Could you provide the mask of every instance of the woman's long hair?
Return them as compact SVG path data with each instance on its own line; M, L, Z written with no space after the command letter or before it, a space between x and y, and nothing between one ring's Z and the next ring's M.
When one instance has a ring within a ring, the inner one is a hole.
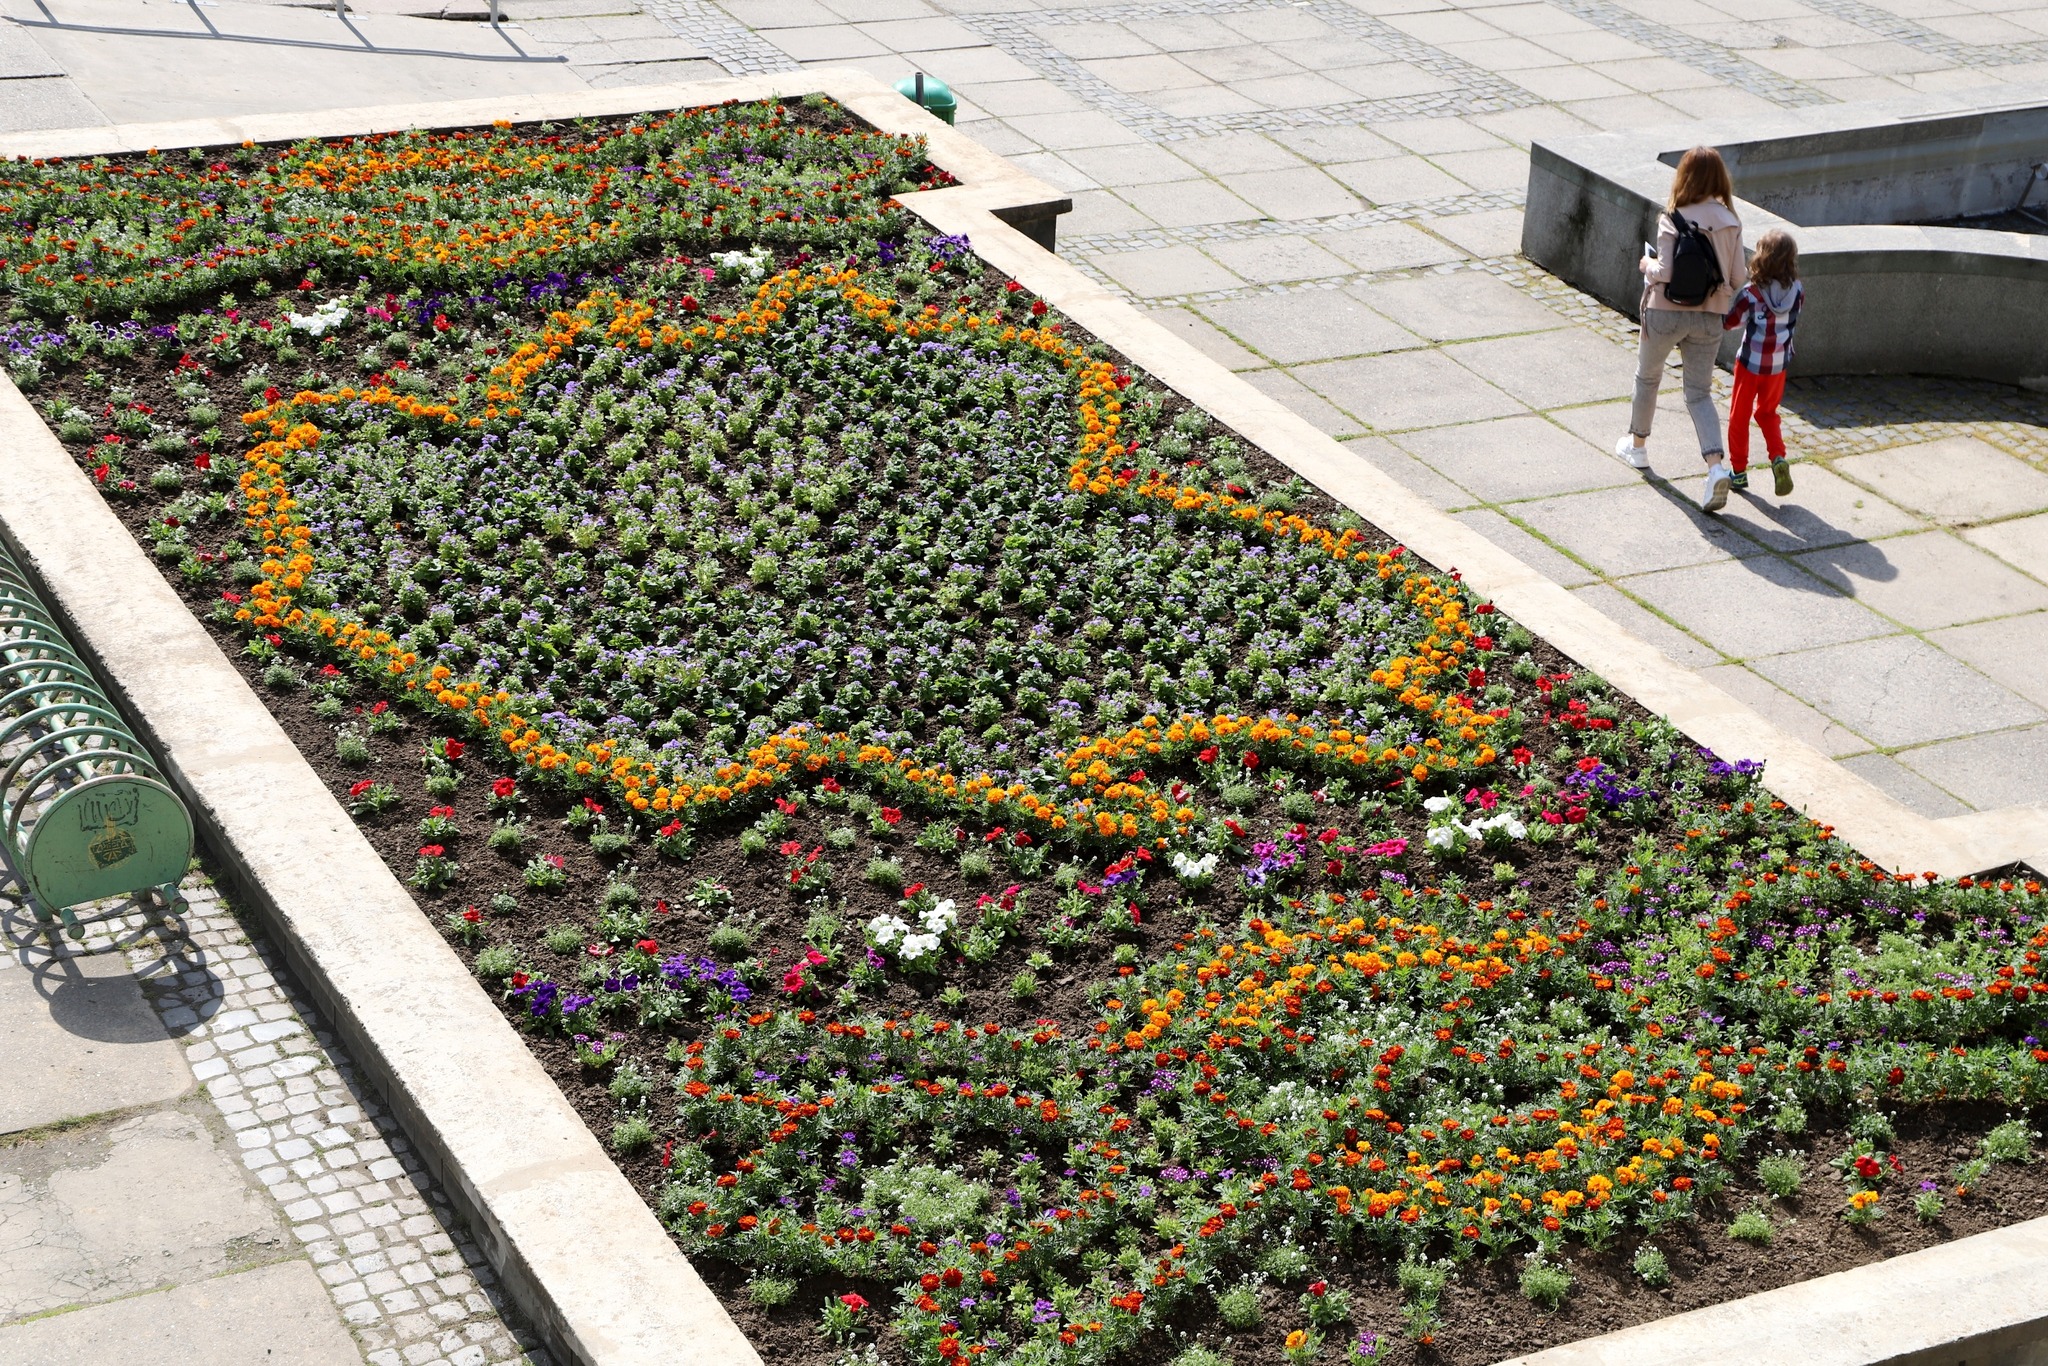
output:
M1718 201L1733 212L1732 182L1725 163L1717 150L1706 146L1695 146L1683 155L1677 167L1667 202L1667 212L1709 200Z

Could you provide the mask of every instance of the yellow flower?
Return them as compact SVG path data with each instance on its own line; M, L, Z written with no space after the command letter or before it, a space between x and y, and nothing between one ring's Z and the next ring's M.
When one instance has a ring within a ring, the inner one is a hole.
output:
M1289 1332L1285 1342L1286 1349L1290 1351L1300 1351L1307 1343L1307 1333L1300 1328Z

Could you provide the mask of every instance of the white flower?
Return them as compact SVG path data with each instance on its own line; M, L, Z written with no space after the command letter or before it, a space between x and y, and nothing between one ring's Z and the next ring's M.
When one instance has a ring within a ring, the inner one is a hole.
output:
M338 326L347 318L350 309L339 300L333 300L321 305L311 314L290 313L287 324L292 328L306 331L316 338L323 335L325 331Z
M1219 865L1220 854L1212 852L1199 858L1193 858L1180 851L1174 851L1170 857L1170 864L1175 874L1183 880L1199 882L1212 878Z
M937 951L940 945L939 937L935 934L906 934L903 939L899 949L899 959L904 962L912 962L928 953Z
M958 912L956 904L951 898L940 901L924 912L922 918L925 928L934 936L942 935L958 921Z
M875 917L868 924L869 933L878 945L885 947L895 940L909 935L910 926L898 916L891 914L883 914Z
M764 275L772 258L766 249L757 247L750 252L734 251L711 253L711 258L716 266L737 271L749 281L757 281Z
M1453 808L1456 804L1453 798L1443 795L1439 795L1427 799L1424 803L1425 810L1433 814L1439 814Z
M1457 841L1461 828L1455 825L1433 826L1426 831L1425 838L1429 845L1436 848L1448 848L1454 845Z

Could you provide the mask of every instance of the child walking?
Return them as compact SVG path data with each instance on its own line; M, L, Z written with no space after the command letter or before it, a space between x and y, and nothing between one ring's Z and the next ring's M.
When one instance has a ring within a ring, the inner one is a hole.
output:
M1798 278L1796 241L1786 232L1771 230L1758 239L1748 269L1749 283L1741 290L1723 321L1724 329L1745 326L1735 366L1727 444L1732 469L1731 484L1736 489L1746 489L1751 414L1762 431L1778 497L1790 495L1793 485L1778 410L1786 380L1785 368L1793 350L1793 337L1803 300L1803 287Z

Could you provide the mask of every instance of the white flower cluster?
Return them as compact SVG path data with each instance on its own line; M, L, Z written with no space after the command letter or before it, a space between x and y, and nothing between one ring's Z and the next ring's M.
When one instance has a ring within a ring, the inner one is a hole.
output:
M885 948L895 945L899 960L906 963L913 962L939 949L944 934L958 923L957 904L950 898L936 903L920 915L922 931L914 931L911 924L896 914L886 914L875 917L868 924L869 933L878 947Z
M757 247L749 251L711 252L711 259L718 268L736 270L748 282L759 281L765 274L772 261L772 256L765 248Z
M1449 850L1459 848L1465 843L1479 844L1485 842L1489 834L1495 833L1510 841L1523 839L1528 833L1526 825L1512 809L1502 808L1491 815L1470 821L1459 821L1454 814L1440 823L1433 821L1425 836L1427 844L1434 849ZM1441 818L1461 807L1456 799L1448 796L1435 796L1424 802L1425 809L1434 817Z
M1220 864L1220 853L1212 852L1195 859L1182 851L1175 851L1170 856L1169 862L1176 876L1185 881L1199 884L1207 881L1213 877Z
M326 331L339 326L345 321L349 313L347 305L337 299L320 305L310 314L290 313L287 324L292 328L305 331L319 338Z

